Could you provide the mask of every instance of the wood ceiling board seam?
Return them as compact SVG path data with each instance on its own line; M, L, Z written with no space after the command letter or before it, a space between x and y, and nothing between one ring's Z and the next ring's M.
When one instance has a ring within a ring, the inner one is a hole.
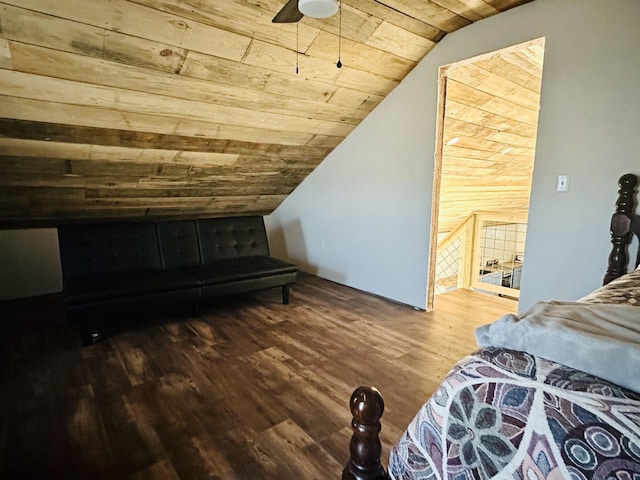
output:
M5 186L0 189L0 198L4 198L19 197L28 198L34 194L41 196L46 195L48 197L60 198L74 200L84 199L85 193L85 189L82 187L40 187L22 186L18 187L14 186Z
M482 186L486 187L486 192L494 192L496 187L497 187L502 183L506 181L511 181L509 177L504 177L500 178L490 179ZM521 193L530 190L531 182L524 179L520 179L513 182L513 188L517 187L517 191ZM467 178L467 181L462 183L457 183L457 186L461 189L458 191L463 192L465 187L471 185L471 180Z
M520 210L526 207L525 203L519 199L513 200L507 197L501 197L499 200L493 201L490 200L495 197L495 193L494 196L490 198L482 199L487 201L485 208L488 211L497 212L508 213L514 210ZM462 216L456 215L457 218L461 219L466 218ZM467 207L473 208L473 204L471 204ZM452 222L454 227L456 222L455 222Z
M447 94L451 100L464 105L482 110L502 116L506 118L531 125L537 125L537 121L538 111L516 104L511 101L493 96L462 84L453 80L448 81Z
M518 121L508 117L469 106L452 100L448 100L447 105L447 115L453 118L470 123L476 123L482 125L490 126L493 128L515 134L532 137L536 135L537 129L535 125Z
M73 30L66 23L59 24L53 23L39 30L32 25L25 28L17 28L21 25L7 25L7 15L2 15L0 19L3 30L3 35L13 40L28 44L51 47L68 52L122 63L126 60L138 66L173 73L182 65L181 74L186 73L184 64L187 51L183 49L177 51L165 44L137 39L113 32L107 34L105 30L77 34L73 37L52 44L51 32L68 32ZM198 55L215 60L219 63L226 59L209 56L195 52L189 52L191 58ZM226 60L227 64L222 64L223 69L216 66L215 71L229 70L230 66L239 63ZM235 76L235 81L242 78L252 78L246 70L243 74ZM116 40L119 46L114 52L110 52L109 45ZM308 98L310 91L303 91L297 96L301 98ZM297 93L294 89L288 88L280 92ZM95 45L86 44L87 41L94 41L100 39ZM320 87L324 90L329 87L326 83ZM67 22L62 19L51 19L60 22ZM155 58L156 62L150 62L148 58ZM325 95L319 95L318 100L322 99ZM200 79L211 80L209 76ZM291 79L296 77L288 75ZM169 55L164 54L169 51Z
M443 155L443 158L450 161L446 170L448 174L464 174L468 172L473 172L478 170L483 171L490 169L494 169L496 166L496 161L488 158L481 157L479 158L459 157L447 155Z
M493 74L474 87L482 91L510 101L517 104L533 110L539 110L539 103L540 93L528 89L515 84L510 81Z
M530 2L534 0L483 0L488 3L498 10L504 11Z
M80 209L83 211L91 211L116 208L119 209L150 207L152 206L165 208L170 207L180 208L197 207L207 207L211 201L211 197L205 197L197 200L194 199L186 200L180 198L168 199L155 199L151 198L139 199L86 199L82 201L62 200L58 199L48 202L42 199L30 199L30 208L37 212L45 212L55 210L59 211L73 209Z
M288 184L276 185L265 184L264 182L257 181L253 183L246 183L240 180L228 181L219 180L214 182L187 182L186 184L165 179L165 181L153 178L140 178L135 189L128 188L124 190L130 190L155 191L159 192L158 197L162 192L173 191L189 192L192 191L216 191L220 189L229 189L233 191L240 191L244 189L269 189L273 188L291 190L296 187ZM98 187L91 187L92 190L104 190ZM116 191L112 196L116 197L120 195ZM111 191L116 189L107 189Z
M129 178L145 176L157 174L159 165L151 163L115 162L99 162L96 169L95 162L84 160L65 160L69 166L69 170L64 173L85 176L87 175L116 177L120 176ZM183 177L186 177L186 168L183 167L184 172Z
M436 43L430 40L408 31L400 28L388 22L382 22L379 26L364 44L393 54L399 57L407 59L414 62L419 62L430 51L435 47Z
M475 62L478 67L488 71L500 71L505 78L513 78L514 83L524 85L535 85L540 83L539 74L541 70L541 66L535 65L524 59L515 52L511 52L508 54L500 55L496 55L487 59L483 59Z
M457 136L467 136L472 137L477 136L500 143L511 145L515 145L533 148L535 147L536 139L533 137L511 133L488 126L466 122L449 117L446 122L447 139L451 139Z
M41 175L32 173L20 174L13 172L5 172L0 168L3 172L3 176L1 184L3 189L6 186L52 187L52 183L55 187L70 188L136 188L138 183L137 181L126 177L82 176L64 176L62 173L55 178L48 174Z
M436 4L471 22L475 22L499 13L501 12L492 6L481 0L469 0L464 2L457 0L431 0Z
M448 185L446 192L448 194L455 195L464 194L468 192L475 194L492 196L492 192L520 192L524 189L526 189L530 186L529 182L523 182L519 185L513 184L484 185L486 184L479 185L478 183L474 184L454 184Z
M358 124L369 113L323 102L311 102L276 94L267 98L262 91L240 88L208 81L159 72L143 70L137 67L77 55L14 42L15 59L13 70L21 72L54 78L165 96L180 99L186 99L264 112L306 116L325 120L338 118L344 122Z
M362 92L360 98L353 95L353 90L341 87L336 88L326 100L327 103L334 103L345 106L349 103L351 107L362 110L370 113L380 104L384 97L379 95L369 94Z
M6 137L20 139L42 140L47 137L52 142L59 142L102 145L116 145L143 149L166 145L184 151L222 153L246 155L253 155L274 156L285 161L290 156L294 158L300 157L321 156L328 154L330 149L322 147L290 146L275 144L259 144L248 142L191 137L140 132L133 136L130 131L123 130L86 127L7 119L0 118L0 137Z
M146 188L107 190L90 188L86 189L86 198L143 198L164 197L168 198L177 197L183 197L187 198L192 197L218 196L245 195L285 195L291 192L289 187L262 185L255 186L243 186L198 188L160 189Z
M512 146L519 146L527 148L535 149L536 143L536 138L513 134L503 131L499 131L485 137L489 140L506 144Z
M468 86L485 93L498 97L529 109L535 110L539 110L539 93L527 89L491 72L487 72L472 65L468 65L460 69L452 69L448 74L448 78Z
M245 88L258 90L264 93L286 95L311 101L324 101L334 88L328 83L326 77L323 82L306 79L302 82L295 75L295 69L293 61L295 57L291 56L292 62L286 71L278 71L264 67L264 65L233 62L208 56L194 52L189 52L182 70L181 75L208 81L215 79L220 82L231 82Z
M259 39L263 41L280 45L296 45L296 38L301 46L308 45L315 34L316 29L301 23L297 35L295 28L286 28L286 26L276 25L271 22L272 12L262 13L256 8L261 6L243 1L225 2L225 8L220 9L216 7L219 2L201 2L197 3L180 1L160 2L153 0L129 0L134 3L216 28L229 31L236 34ZM231 3L233 4L231 12L228 10ZM213 11L207 11L210 6Z
M405 14L387 6L380 2L368 0L342 0L344 4L347 4L374 17L384 20L408 31L436 42L440 41L447 33L434 26Z
M374 16L365 13L358 9L352 7L345 2L342 2L342 17L338 14L328 18L320 19L316 19L306 16L299 22L301 26L307 26L312 27L317 31L323 31L337 36L341 33L343 39L347 39L359 43L365 43L375 31L383 20ZM306 48L301 50L306 52Z
M204 175L194 178L189 178L186 187L191 188L212 188L227 187L231 185L237 188L267 186L271 187L275 186L290 189L296 187L298 182L305 178L312 169L307 170L301 170L298 174L285 175L274 177L266 176L266 178L259 176L250 177L245 179L241 178L232 178L216 176L210 176ZM138 188L154 189L161 188L181 188L185 186L181 183L169 178L146 177L140 179L138 183Z
M0 68L11 69L13 68L12 53L9 42L6 38L0 38ZM1 26L1 19L0 21L0 28Z
M414 0L375 0L387 6L425 23L433 26L447 33L451 33L465 26L469 25L473 22L461 16L431 0L422 0L417 2Z
M342 141L344 137L331 136L321 135L315 135L304 145L310 147L320 147L332 149L336 148Z
M109 111L95 107L68 104L12 97L0 94L0 112L11 112L15 120L24 122L58 124L99 129L130 130L149 134L192 138L199 141L208 140L225 140L241 142L253 139L257 142L280 141L282 145L303 146L315 137L310 133L286 132L273 130L230 126L218 123L202 122L175 118L168 122L166 117Z
M455 146L445 146L443 149L443 155L465 158L465 157L474 158L490 158L497 154L505 157L509 154L503 154L499 152L482 150L467 148L462 148ZM527 153L531 152L531 150L527 150ZM519 155L513 155L516 156L521 156Z
M18 156L5 156L0 157L0 172L2 172L8 177L4 178L0 178L0 185L13 173L19 176L37 171L37 174L41 174L57 176L61 176L67 173L66 163L66 159L60 159L34 158Z
M265 167L262 169L240 168L228 169L217 171L210 167L204 168L186 178L180 179L171 179L172 184L179 181L187 181L195 186L196 184L199 186L203 184L212 185L222 182L235 182L244 183L248 185L257 185L265 181L271 181L288 186L295 185L296 179L299 179L311 171L312 167L290 169L284 168L274 169L272 172ZM144 183L164 183L167 177L153 176L145 177Z
M491 176L492 168L469 168L467 169L463 166L457 169L447 169L446 174L451 177L450 184L455 184L461 186L477 183L477 176L483 176L483 182L489 187L490 185L502 183L502 180L494 182L488 178ZM452 206L450 210L455 210L458 206Z
M528 48L520 50L514 53L514 55L521 58L526 62L532 65L533 68L538 69L542 69L543 65L543 55L544 51L542 46L538 45L534 45Z
M489 159L484 160L478 159L469 159L465 161L456 158L444 157L450 164L442 171L446 172L446 176L452 178L451 182L455 183L461 181L465 178L475 182L478 182L478 176L482 176L484 181L488 181L489 176L503 178L512 178L516 181L520 181L529 178L532 168L523 168L522 161L515 165L508 164L508 167L503 169L500 165L497 165ZM532 159L528 159L530 164Z
M483 152L488 155L494 155L499 154L507 158L519 156L527 156L532 157L535 151L534 148L521 147L507 144L492 142L488 140L474 140L474 142L458 143L454 146L449 146L445 145L443 150L445 155L452 151L459 152L467 151L478 152Z
M322 100L327 98L337 86L354 91L354 95L373 95L384 96L400 82L366 72L351 69L346 65L340 73L333 63L300 56L301 66L299 77L295 73L295 57L292 53L274 46L255 42L250 55L244 59L244 63L233 62L193 52L188 53L181 74L196 78L207 80L213 76L218 77L222 72L228 81L239 82L249 82L251 86L269 93L284 93L299 98ZM367 90L363 90L363 85L367 85ZM255 75L258 70L262 75ZM335 82L335 87L331 82Z
M514 147L512 151L505 153L501 151L483 149L479 147L477 148L468 148L464 147L454 148L450 147L443 151L443 157L452 158L486 159L498 163L503 163L507 162L520 161L519 159L526 158L532 160L534 156L534 150L530 149L522 149L518 150Z
M128 2L124 0L92 0L84 3L81 9L73 2L62 2L58 0L4 0L5 3L33 11L124 34L143 39L169 43L174 47L197 51L238 61L242 58L250 42L250 38L193 21L186 21L185 19L150 8Z
M3 36L8 39L91 56L153 68L164 71L174 72L186 56L186 50L161 43L138 38L133 41L133 37L99 28L7 5L0 5L0 26Z
M335 40L336 49L324 58L316 57L309 55L301 55L299 59L300 78L323 82L332 82L336 85L379 95L385 95L400 82L401 78L392 78L387 75L380 75L373 72L352 68L345 54L343 54L344 66L338 70L335 65L337 58L337 39ZM254 43L243 63L256 67L262 68L267 64L269 69L279 73L293 75L295 71L295 57L282 48L256 41ZM402 78L409 72L403 74Z
M506 80L539 95L541 90L541 81L540 70L531 68L524 70L517 64L513 62L515 55L497 56L485 61L480 61L474 65L484 71L491 73L499 72L499 75Z
M417 62L409 60L383 50L342 38L341 43L341 57L345 66L393 80L402 80L415 66ZM318 37L309 47L306 55L334 62L337 60L338 52L339 36L320 30Z
M210 118L217 118L227 124L248 127L263 127L269 125L280 124L289 130L304 133L318 133L330 135L346 135L354 128L341 123L275 114L248 113L236 107L228 107L189 100L174 101L166 97L145 93L75 82L5 70L0 70L0 90L11 95L19 97L40 100L55 98L58 102L79 105L92 106L142 114L148 114L172 118L196 119L206 121Z
M466 130L454 121L445 122L447 137L450 141L456 138L458 139L455 144L449 145L445 141L445 147L455 146L460 147L464 145L484 144L486 142L491 145L501 145L503 149L510 147L531 148L535 148L535 138L512 134L496 130L489 128L485 128L481 125L473 124L466 124L477 127L472 129L469 126ZM491 137L497 137L500 139L495 139Z

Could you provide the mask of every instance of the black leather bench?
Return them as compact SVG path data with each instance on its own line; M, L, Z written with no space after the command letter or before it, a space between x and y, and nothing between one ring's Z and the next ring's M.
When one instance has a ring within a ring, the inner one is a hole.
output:
M298 270L296 266L270 256L268 242L262 216L218 218L161 222L126 222L59 226L58 231L63 274L64 301L68 317L80 325L84 343L92 343L102 336L96 319L122 312L179 303L191 303L197 309L200 301L209 298L280 287L284 304L289 303L289 286L295 282Z

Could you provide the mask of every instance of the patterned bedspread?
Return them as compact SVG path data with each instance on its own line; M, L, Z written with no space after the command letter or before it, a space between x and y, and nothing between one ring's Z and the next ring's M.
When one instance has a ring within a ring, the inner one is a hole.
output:
M494 478L517 479L565 479L640 480L640 395L574 369L523 352L487 347L460 361L442 383L438 392L423 406L392 451L389 460L389 473L393 479L454 479L458 480Z
M640 395L594 376L524 352L497 348L485 348L460 361L447 376L436 393L420 410L390 454L389 473L393 479L447 479L458 480L494 478L503 479L640 480ZM621 304L640 306L640 268L598 289L578 301L587 303Z

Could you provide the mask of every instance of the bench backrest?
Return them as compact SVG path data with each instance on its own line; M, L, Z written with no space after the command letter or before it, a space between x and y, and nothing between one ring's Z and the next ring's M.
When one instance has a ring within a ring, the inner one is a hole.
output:
M160 222L156 224L163 268L167 269L195 266L201 264L200 254L200 250L197 233L196 224L194 220L180 220L174 221Z
M60 251L64 277L69 278L77 276L116 272L146 270L161 270L161 263L156 231L153 222L136 222L126 223L121 223L72 225L60 226L58 230Z
M263 216L218 218L195 220L184 220L160 222L126 222L59 226L58 230L61 259L65 278L114 272L169 269L209 264L218 260L261 255L269 256L269 249Z
M200 242L202 263L207 264L224 259L264 255L269 256L269 247L263 217L259 216L224 218L201 219L197 221L197 229Z

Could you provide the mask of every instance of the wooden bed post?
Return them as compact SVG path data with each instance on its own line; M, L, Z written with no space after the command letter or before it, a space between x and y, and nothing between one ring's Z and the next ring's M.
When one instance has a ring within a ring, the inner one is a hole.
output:
M352 424L353 434L350 444L350 457L342 473L342 480L389 480L389 477L382 466L380 460L382 450L379 435L381 428L380 419L384 410L384 402L380 393L375 387L361 386L354 391L350 400L350 407L353 417Z
M636 175L632 174L626 174L620 178L618 184L620 188L618 192L619 196L616 205L616 212L612 215L610 228L612 248L608 261L608 268L603 281L603 286L626 273L628 260L627 247L631 240L631 220L633 215L634 205L634 192L637 181Z

